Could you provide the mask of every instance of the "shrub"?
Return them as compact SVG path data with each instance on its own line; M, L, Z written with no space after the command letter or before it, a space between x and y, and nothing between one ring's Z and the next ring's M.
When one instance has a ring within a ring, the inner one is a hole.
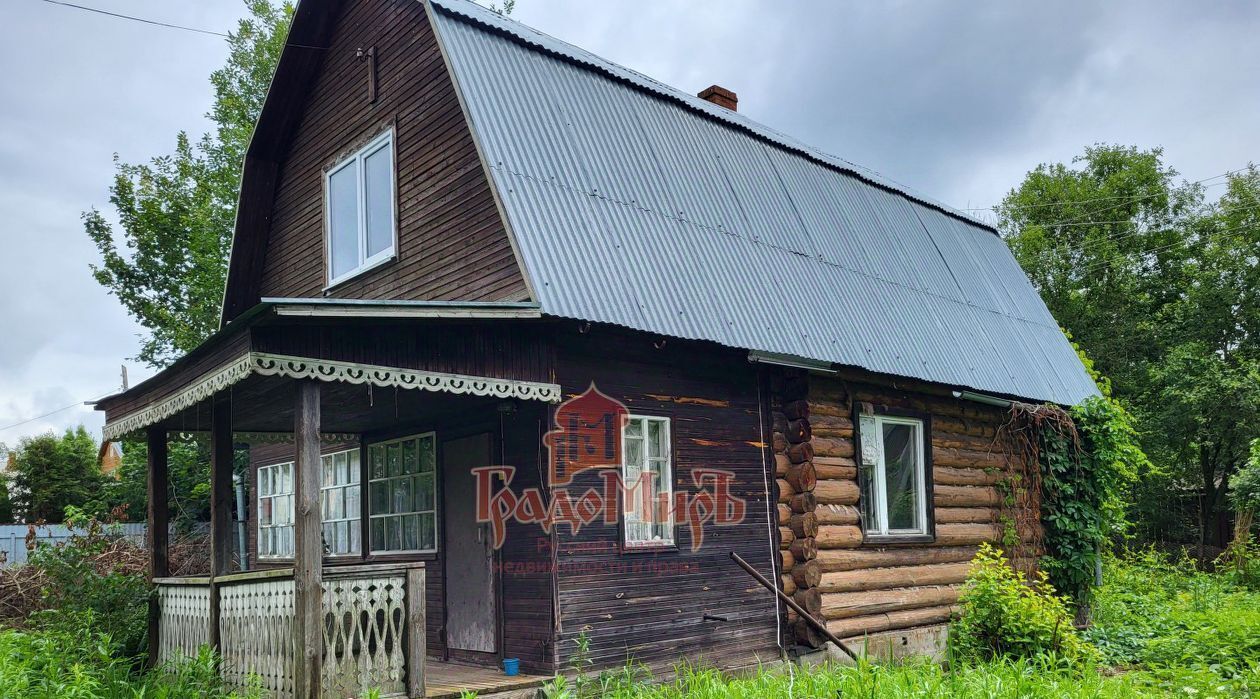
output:
M55 628L24 631L12 630L0 631L0 699L227 699L240 696L224 690L217 674L218 663L214 654L205 649L198 657L143 675L136 674L133 663L117 655L118 647L108 635L100 632L92 612L65 615L66 619ZM258 697L261 693L254 689L245 696Z
M1073 626L1067 599L1056 594L1043 573L1031 583L1010 566L1002 551L984 543L973 560L960 599L961 614L950 629L950 645L953 656L968 661L1002 658L1027 658L1052 655L1074 661L1090 659L1095 655L1091 647L1083 642Z
M1260 668L1260 596L1239 585L1232 575L1201 572L1190 559L1175 560L1152 549L1109 559L1104 567L1104 584L1098 591L1094 626L1085 636L1100 648L1108 662L1140 665L1162 674L1190 672L1211 674L1226 680L1256 679Z
M83 615L91 615L94 631L108 637L121 655L128 658L137 658L146 652L147 613L150 590L144 576L138 572L144 569L143 551L138 563L124 556L108 555L120 546L129 554L138 550L110 527L72 510L68 519L72 526L86 528L86 534L72 537L62 544L39 546L31 555L29 565L43 572L41 595L46 609L32 614L30 624L35 627L74 634L79 632Z

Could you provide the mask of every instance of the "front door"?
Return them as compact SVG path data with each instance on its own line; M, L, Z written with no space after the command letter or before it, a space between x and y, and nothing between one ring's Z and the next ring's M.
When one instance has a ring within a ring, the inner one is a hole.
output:
M443 443L443 460L446 556L445 565L447 616L447 643L449 649L497 654L497 605L494 581L494 553L487 526L476 522L476 489L472 468L492 465L491 434L483 433Z

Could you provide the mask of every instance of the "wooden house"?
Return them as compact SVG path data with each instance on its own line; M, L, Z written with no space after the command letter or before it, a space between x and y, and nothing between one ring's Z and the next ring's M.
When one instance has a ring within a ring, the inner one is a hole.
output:
M509 687L494 678L502 658L517 658L527 679L565 671L580 641L597 669L635 661L664 669L681 658L726 667L745 666L822 642L818 632L732 561L735 552L842 638L945 623L976 545L1012 535L1000 483L1021 468L997 439L1011 399L1072 405L1096 391L1084 367L996 232L986 224L745 118L727 89L686 94L463 0L302 0L246 158L220 332L152 379L101 401L107 438L147 434L154 576L160 589L150 622L161 658L213 642L233 682L254 671L277 695L344 696L364 685L414 697L460 686ZM166 567L166 444L171 434L205 433L212 443L212 576L169 579ZM234 549L232 455L247 447L251 456L247 572ZM1035 541L1035 519L1014 534Z

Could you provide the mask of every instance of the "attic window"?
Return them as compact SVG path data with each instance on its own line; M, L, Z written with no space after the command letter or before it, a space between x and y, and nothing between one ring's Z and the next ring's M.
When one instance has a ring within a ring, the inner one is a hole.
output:
M393 156L393 134L391 130L377 137L364 147L327 170L324 183L327 268L327 282L330 287L393 258L396 252L395 199L395 180Z

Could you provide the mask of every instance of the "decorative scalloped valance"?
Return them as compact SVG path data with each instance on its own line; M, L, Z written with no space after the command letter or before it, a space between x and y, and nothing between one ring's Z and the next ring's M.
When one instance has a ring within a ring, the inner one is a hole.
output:
M182 391L151 406L106 424L104 428L104 439L113 440L158 422L197 404L253 375L270 376L421 390L490 397L559 402L562 396L560 387L554 384L473 376L255 352L247 352L239 358L213 372Z

